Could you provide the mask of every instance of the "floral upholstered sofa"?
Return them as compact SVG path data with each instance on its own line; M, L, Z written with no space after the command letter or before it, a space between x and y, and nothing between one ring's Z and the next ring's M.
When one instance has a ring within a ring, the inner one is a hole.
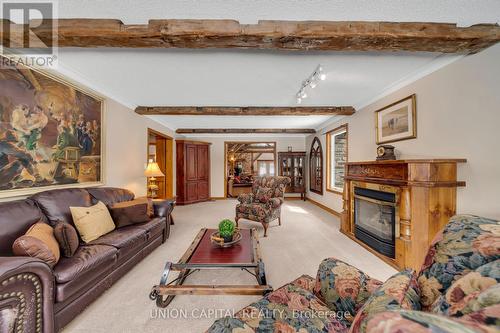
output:
M277 176L269 176L267 177L259 177L255 178L252 188L252 193L244 194L239 194L238 199L239 203L236 207L236 224L242 218L262 223L264 229L264 237L266 237L269 223L277 219L281 226L281 206L284 201L284 194L285 188L289 185L291 181L289 177Z
M209 329L209 333L280 332L298 332L302 333L331 332L409 333L428 332L500 332L500 221L468 215L458 215L453 217L442 232L437 235L427 254L425 261L418 274L410 270L403 270L384 282L371 278L356 268L336 259L326 259L320 264L316 279L308 276L303 276L276 290L230 317L218 319Z

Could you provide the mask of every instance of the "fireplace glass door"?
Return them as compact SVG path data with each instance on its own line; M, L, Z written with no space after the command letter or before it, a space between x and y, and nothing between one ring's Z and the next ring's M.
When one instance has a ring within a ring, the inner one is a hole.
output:
M355 188L354 193L354 208L355 236L362 241L379 252L392 258L395 258L395 219L396 215L395 202L395 194L376 190L361 188Z

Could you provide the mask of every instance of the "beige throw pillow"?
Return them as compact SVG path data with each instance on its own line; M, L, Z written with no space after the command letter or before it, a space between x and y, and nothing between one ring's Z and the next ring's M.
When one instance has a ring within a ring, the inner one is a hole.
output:
M82 239L86 243L88 243L115 229L115 225L105 204L100 201L95 205L90 207L69 207L73 218L73 221Z

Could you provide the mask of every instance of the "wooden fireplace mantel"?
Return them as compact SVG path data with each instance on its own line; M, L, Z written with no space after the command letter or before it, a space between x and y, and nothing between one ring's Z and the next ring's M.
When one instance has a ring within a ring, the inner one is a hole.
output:
M437 232L445 226L449 219L456 211L456 187L465 186L465 182L457 180L457 163L466 163L466 159L408 159L402 160L368 161L346 163L345 180L343 198L343 208L340 231L359 243L391 265L398 268L411 268L418 270L423 262L426 251ZM396 209L395 259L386 257L356 238L354 231L354 187L376 187L388 190L396 194Z

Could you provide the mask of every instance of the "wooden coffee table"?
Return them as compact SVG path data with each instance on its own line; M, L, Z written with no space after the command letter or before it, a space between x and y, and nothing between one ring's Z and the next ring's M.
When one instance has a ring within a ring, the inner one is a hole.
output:
M272 287L267 284L263 262L260 256L259 242L257 238L257 233L255 229L240 229L242 240L230 248L222 248L211 243L210 235L217 229L202 228L182 257L177 263L167 262L159 284L154 286L150 294L150 299L155 300L158 307L167 307L176 295L264 295L272 291ZM203 269L239 269L247 271L257 279L258 285L184 285L183 283L190 274ZM180 271L178 277L167 283L170 271Z

